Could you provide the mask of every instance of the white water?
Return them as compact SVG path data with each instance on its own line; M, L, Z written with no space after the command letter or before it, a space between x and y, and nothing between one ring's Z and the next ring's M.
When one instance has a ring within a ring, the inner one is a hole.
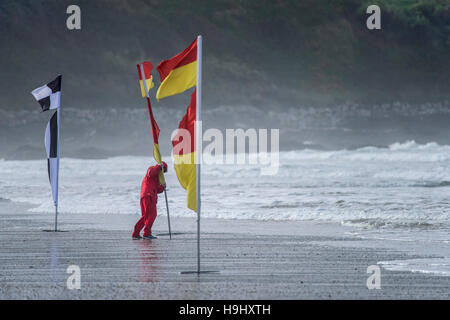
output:
M360 226L389 239L395 239L399 232L413 240L418 229L442 246L442 256L448 256L450 221L450 146L442 146L435 143L419 145L411 141L404 143L396 143L386 148L367 147L355 150L324 151L310 150L282 152L280 156L280 168L277 176L260 176L260 168L256 166L203 166L202 186L203 190L203 217L234 219L281 220L324 220ZM141 180L151 160L144 157L117 157L103 160L84 160L63 158L61 162L60 181L60 213L117 214L139 214L139 193ZM0 161L0 198L35 204L34 212L53 212L45 160L33 161ZM169 201L172 215L177 216L193 215L185 206L185 193L178 183L172 170L167 176ZM159 213L165 215L164 203L160 200Z

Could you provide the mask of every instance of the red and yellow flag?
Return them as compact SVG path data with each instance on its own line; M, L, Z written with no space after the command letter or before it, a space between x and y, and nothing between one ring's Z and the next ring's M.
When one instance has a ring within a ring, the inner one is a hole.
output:
M168 60L162 61L157 67L161 80L161 84L157 92L156 97L158 101L163 98L184 92L184 91L195 86L197 77L197 38L191 45L182 52Z
M159 164L162 160L160 152L159 143L159 136L160 130L157 123L154 118L149 98L147 98L148 100L148 109L151 125L153 140L154 146L154 150L153 154L155 161Z
M181 121L178 129L172 140L173 149L174 167L179 181L181 185L187 192L187 204L188 208L195 211L197 210L196 193L196 175L195 152L195 131L196 109L196 89L192 94L190 102L185 115Z
M146 61L142 63L142 64L144 71L144 75L147 87L148 91L149 90L154 87L153 79L151 74L153 67L152 63L148 61ZM141 65L137 65L138 72L141 91L142 97L146 97L148 95L145 91L145 89L141 73L140 66Z
M159 143L159 136L160 130L156 121L153 114L150 99L145 91L145 87L142 78L141 70L141 66L143 67L145 79L147 86L148 91L153 85L151 71L152 73L153 66L150 61L146 61L141 64L138 64L137 66L140 82L142 96L147 98L147 105L150 119L154 148L153 154L155 161L159 164L162 160L160 152ZM159 177L161 183L164 183L164 176L161 170ZM151 87L149 87L149 83L151 83Z

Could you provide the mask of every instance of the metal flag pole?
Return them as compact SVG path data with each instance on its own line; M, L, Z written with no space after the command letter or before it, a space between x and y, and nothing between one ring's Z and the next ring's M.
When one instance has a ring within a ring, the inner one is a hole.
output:
M57 232L57 220L58 210L58 206L59 205L55 204L55 230L53 231Z
M143 64L139 64L139 67L141 72L141 76L143 83L144 89L146 93L147 104L150 111L151 106L150 102L149 91L148 89L144 71ZM169 212L168 199L167 195L166 188L164 188L165 199L166 203L166 207L168 219L169 238L171 241L171 233L170 216ZM153 131L153 126L152 129ZM163 175L164 177L164 172Z
M57 121L58 129L57 138L58 142L57 147L57 168L56 187L55 208L55 232L57 232L57 225L58 207L58 203L59 183L59 177L60 157L60 133L61 105L61 101L59 101L58 105L57 114ZM60 96L62 91L61 92L62 86L61 88L62 80L62 75L59 75L60 79ZM59 100L62 100L61 99L59 96Z
M217 273L220 271L207 271L205 270L201 271L200 256L200 228L201 206L201 173L202 151L202 122L201 117L202 101L201 96L202 98L202 37L200 34L197 38L197 72L196 95L196 110L195 133L195 148L196 156L195 154L196 174L196 194L197 228L197 271L182 271L181 274L198 274L196 275L211 273Z
M170 241L172 239L171 235L171 231L170 218L169 211L168 200L166 188L164 188L164 192L165 196L166 205L168 220L169 236Z
M57 232L57 220L58 210L58 206L59 205L55 204L55 230L53 231Z
M197 272L200 273L200 228L201 206L201 178L200 180L201 174L202 132L201 120L202 94L202 37L200 34L197 38L197 77L196 100L196 125L195 129L196 141L196 194L197 222Z

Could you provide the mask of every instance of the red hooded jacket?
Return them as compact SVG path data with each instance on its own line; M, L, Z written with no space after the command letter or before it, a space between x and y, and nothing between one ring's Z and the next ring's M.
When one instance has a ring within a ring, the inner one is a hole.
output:
M142 198L146 196L156 196L157 193L161 193L164 191L164 187L161 183L160 185L159 177L159 173L161 170L160 165L150 166L142 182L141 189L141 193L140 197ZM157 199L157 197L154 198Z

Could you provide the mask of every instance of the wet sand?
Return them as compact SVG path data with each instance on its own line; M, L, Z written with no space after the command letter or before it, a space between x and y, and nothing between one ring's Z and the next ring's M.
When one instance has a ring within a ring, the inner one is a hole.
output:
M27 206L4 201L0 205L0 299L450 299L450 278L418 273L381 270L381 289L369 290L366 285L367 267L380 261L416 258L414 254L360 246L363 240L348 236L345 228L326 224L312 224L305 222L263 222L227 220L202 220L201 257L203 270L218 271L199 275L180 272L196 270L196 221L194 216L187 218L172 218L174 237L170 241L166 229L166 216L158 217L153 232L160 237L156 240L131 240L131 228L138 217L133 215L60 215L60 229L66 232L43 232L53 227L53 215L26 212ZM81 273L81 289L68 290L66 283L69 276L66 271L70 265L79 265Z

